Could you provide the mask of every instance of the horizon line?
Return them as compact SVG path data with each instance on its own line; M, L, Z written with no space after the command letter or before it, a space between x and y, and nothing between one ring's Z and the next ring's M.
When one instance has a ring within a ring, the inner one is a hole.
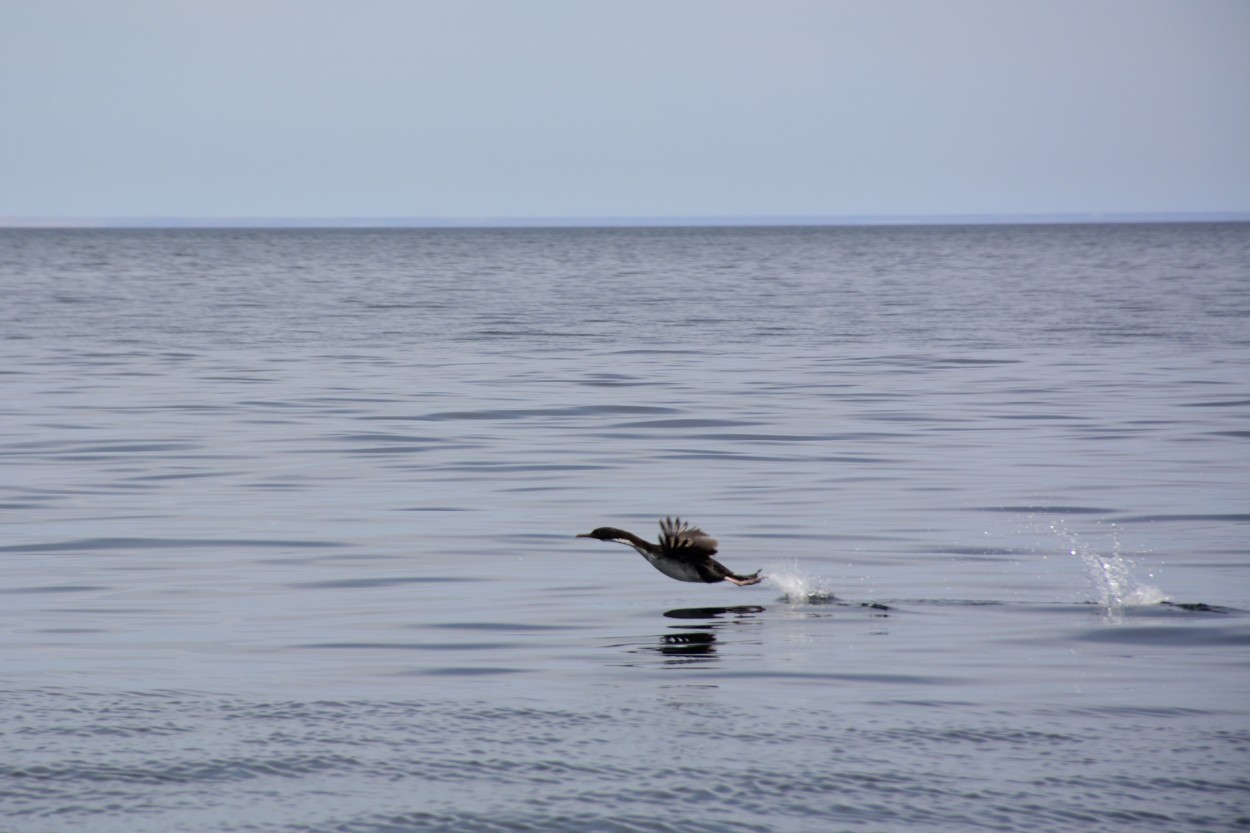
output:
M1181 211L1175 212L1068 212L1046 213L915 215L766 215L531 217L300 217L190 216L48 217L0 217L0 228L91 229L126 228L362 228L550 228L721 227L959 225L1070 224L1221 222L1250 222L1250 211Z

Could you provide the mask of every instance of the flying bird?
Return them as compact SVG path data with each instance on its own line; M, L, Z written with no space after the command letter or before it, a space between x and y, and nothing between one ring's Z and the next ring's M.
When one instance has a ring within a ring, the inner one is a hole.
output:
M678 581L713 583L727 581L739 586L754 585L763 580L758 571L749 575L737 575L712 557L717 553L717 542L700 529L692 527L678 518L665 518L659 522L661 533L658 546L627 531L610 527L602 527L575 537L622 543L632 547L660 572Z

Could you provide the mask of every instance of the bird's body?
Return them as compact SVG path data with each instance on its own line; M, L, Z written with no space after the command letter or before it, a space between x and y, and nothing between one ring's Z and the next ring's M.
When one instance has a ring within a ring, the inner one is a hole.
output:
M680 581L710 583L726 581L742 586L756 584L762 580L758 571L749 575L735 574L712 557L717 551L717 542L699 529L690 526L677 518L666 518L660 521L661 536L657 545L624 530L608 527L597 528L591 532L576 536L627 544L638 552L661 573Z

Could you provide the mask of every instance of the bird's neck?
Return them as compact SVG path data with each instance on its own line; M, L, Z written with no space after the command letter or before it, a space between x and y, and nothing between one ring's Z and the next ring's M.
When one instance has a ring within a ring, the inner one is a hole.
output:
M627 531L618 529L613 531L614 535L613 540L628 544L641 553L654 555L659 553L660 549L657 545L643 539Z

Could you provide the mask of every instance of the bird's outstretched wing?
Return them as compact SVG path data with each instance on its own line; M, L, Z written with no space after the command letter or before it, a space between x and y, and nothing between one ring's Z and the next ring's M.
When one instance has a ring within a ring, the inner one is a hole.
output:
M660 545L662 552L684 559L697 560L712 557L717 551L717 541L711 538L700 529L692 527L678 518L666 518L660 521Z

